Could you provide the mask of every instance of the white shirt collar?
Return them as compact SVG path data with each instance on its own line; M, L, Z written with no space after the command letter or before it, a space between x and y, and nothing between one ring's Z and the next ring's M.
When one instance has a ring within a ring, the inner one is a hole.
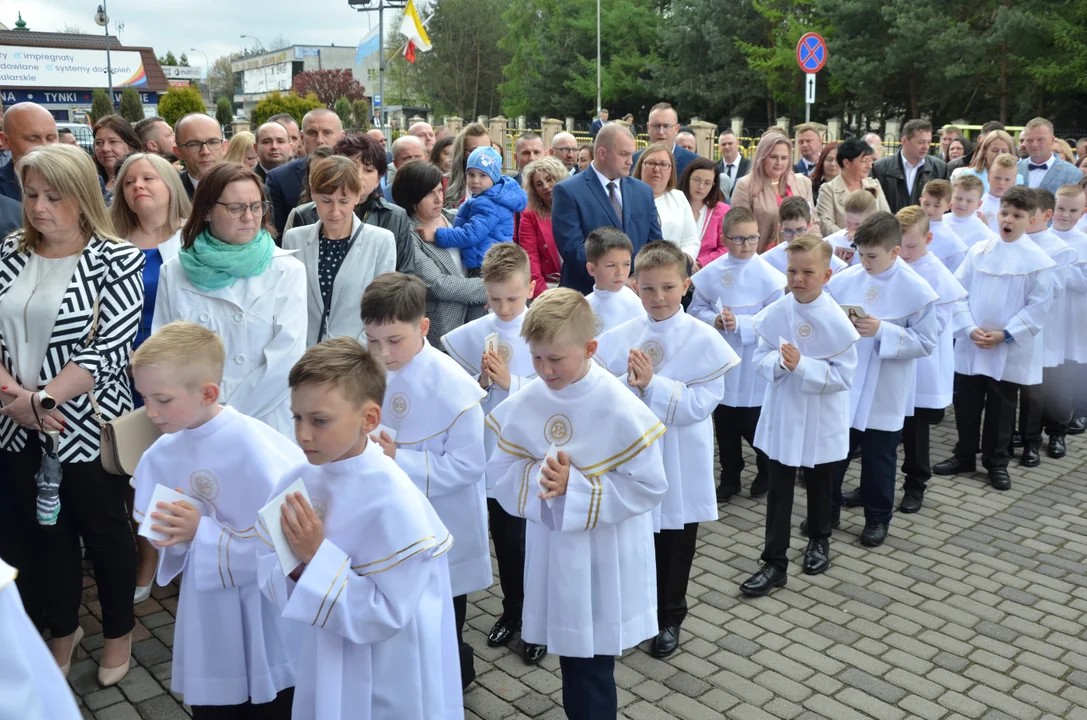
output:
M899 153L904 167L911 170L922 167L926 161L924 157L915 165L910 163L904 154L900 151Z
M609 179L600 172L595 166L595 160L591 162L590 167L596 175L599 181L605 189L605 193L607 193L607 186L614 181L616 192L621 194L620 185L621 178L614 180L615 181Z
M1054 162L1056 158L1055 153L1051 153L1050 157L1042 163L1035 163L1028 157L1028 166L1032 164L1035 165L1041 165L1044 169L1048 170ZM1037 169L1034 171L1038 171Z

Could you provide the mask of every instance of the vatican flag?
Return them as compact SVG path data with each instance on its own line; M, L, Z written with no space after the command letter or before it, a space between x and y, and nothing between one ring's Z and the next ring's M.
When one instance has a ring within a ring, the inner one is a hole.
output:
M415 63L416 51L423 52L429 51L432 47L421 20L414 5L414 0L409 0L405 9L399 32L408 39L404 54L405 58L410 62Z

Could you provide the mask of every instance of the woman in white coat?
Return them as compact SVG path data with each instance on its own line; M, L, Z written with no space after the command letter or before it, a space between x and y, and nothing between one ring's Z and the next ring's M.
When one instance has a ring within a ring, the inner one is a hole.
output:
M701 237L685 195L677 189L677 176L674 157L666 145L657 143L649 146L641 154L633 172L633 177L647 183L652 188L656 207L658 212L663 239L674 243L687 254L693 272L699 269L697 259L701 245Z
M285 250L295 250L305 267L308 280L308 317L307 348L332 337L349 336L365 345L364 329L359 310L363 293L374 277L395 270L396 258L395 238L390 230L362 223L353 210L362 197L368 197L374 187L365 187L356 164L350 158L334 156L316 162L309 172L309 190L320 220L314 224L292 228L284 234L282 245Z
M307 329L305 268L290 252L277 248L269 231L272 205L265 200L263 185L256 174L234 163L221 163L202 177L193 199L193 211L182 231L182 248L177 257L165 263L161 271L152 331L181 318L207 327L221 336L227 353L221 388L222 403L272 426L288 438L294 438L287 374L305 350Z

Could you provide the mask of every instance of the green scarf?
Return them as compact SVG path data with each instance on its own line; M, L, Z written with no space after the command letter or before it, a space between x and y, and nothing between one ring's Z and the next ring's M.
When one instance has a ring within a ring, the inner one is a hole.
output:
M191 247L182 249L179 254L180 262L190 282L202 291L213 291L229 287L239 278L253 277L261 274L269 267L276 247L270 234L262 229L253 240L244 245L235 245L219 241L206 230L195 239Z

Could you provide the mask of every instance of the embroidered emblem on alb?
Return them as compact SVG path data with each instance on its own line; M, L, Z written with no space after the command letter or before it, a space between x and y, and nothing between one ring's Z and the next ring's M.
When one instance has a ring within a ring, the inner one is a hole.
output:
M650 340L642 344L640 349L650 360L655 368L662 362L665 356L665 351L661 344L654 340Z
M807 341L811 339L814 333L812 325L806 322L802 322L795 328L794 332L797 339L803 341Z
M220 491L220 485L218 480L211 471L205 470L197 470L190 475L189 482L189 486L193 495L203 500L210 501L214 501L217 497Z
M393 415L398 418L404 418L409 414L411 405L409 397L405 393L397 392L392 396L390 405Z
M567 416L561 414L557 414L548 419L544 432L546 440L551 444L558 446L562 446L568 443L572 437L572 426L571 422Z

